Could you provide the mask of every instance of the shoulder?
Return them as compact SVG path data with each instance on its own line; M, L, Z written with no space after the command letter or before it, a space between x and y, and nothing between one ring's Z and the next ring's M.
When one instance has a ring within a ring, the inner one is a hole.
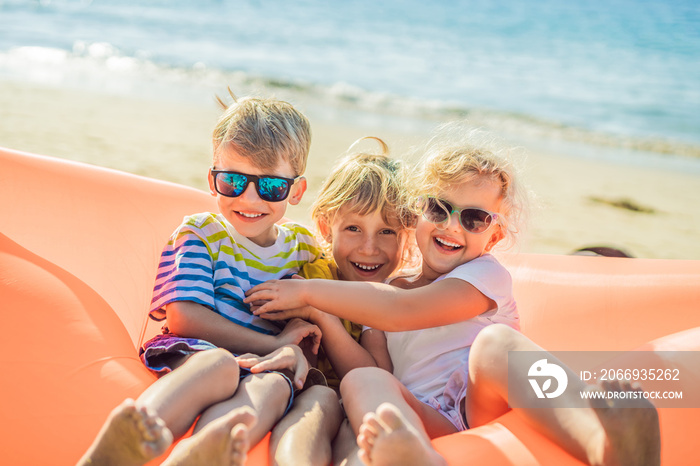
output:
M186 216L171 236L169 244L174 247L180 247L189 245L202 244L207 245L208 248L215 244L219 243L226 238L231 239L231 235L219 215L207 212Z
M452 271L438 279L454 279L461 280L468 283L473 286L483 294L497 302L512 296L512 290L513 286L510 274L504 266L494 257L489 254L480 257L459 266Z
M453 270L441 278L451 278L478 277L483 280L484 278L499 279L511 283L511 278L510 274L507 270L495 257L490 254L486 254L457 267Z
M287 222L278 226L279 235L282 239L282 244L279 245L285 250L300 249L307 250L318 257L322 254L319 248L315 237L309 229L299 224L292 222Z
M314 242L315 240L313 233L306 227L300 224L293 222L285 222L285 223L278 225L279 231L284 233L288 237L297 238L311 238Z
M216 214L209 212L204 212L186 216L185 216L182 222L176 231L183 231L209 233L224 231L227 229L226 228L218 214Z

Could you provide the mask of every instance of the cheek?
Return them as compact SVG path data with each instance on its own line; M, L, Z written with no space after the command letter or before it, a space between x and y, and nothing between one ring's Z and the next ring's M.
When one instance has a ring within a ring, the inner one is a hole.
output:
M387 258L389 262L390 267L395 268L399 263L402 257L403 248L402 247L403 242L398 238L392 238L387 240L381 245L382 252Z
M331 246L331 251L332 255L336 262L340 262L344 260L348 257L349 253L352 248L351 242L344 235L340 234L335 234L332 241Z
M223 196L217 194L216 197L217 206L219 207L219 211L223 213L229 210L229 203L230 205L229 199Z
M419 221L416 227L415 234L416 244L422 244L430 240L430 234L434 228L432 224L431 224L426 221L419 220Z

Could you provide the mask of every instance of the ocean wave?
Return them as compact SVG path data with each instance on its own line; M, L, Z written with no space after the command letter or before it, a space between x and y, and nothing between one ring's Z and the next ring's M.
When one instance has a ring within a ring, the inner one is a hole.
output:
M700 158L700 144L656 137L643 137L608 133L569 125L524 114L480 108L470 108L455 102L421 99L388 93L371 91L345 82L337 82L327 85L306 81L259 75L242 70L225 70L209 67L200 61L184 68L158 63L146 52L137 51L130 57L109 43L76 41L70 50L46 47L17 47L0 53L0 77L32 81L36 83L117 93L159 95L169 98L205 99L220 93L228 87L240 95L252 93L274 93L291 100L304 100L318 106L330 106L342 109L375 114L388 118L408 118L435 123L455 119L468 119L471 124L495 131L529 139L556 140L574 142L594 146L688 157ZM178 93L172 94L173 86L177 87Z

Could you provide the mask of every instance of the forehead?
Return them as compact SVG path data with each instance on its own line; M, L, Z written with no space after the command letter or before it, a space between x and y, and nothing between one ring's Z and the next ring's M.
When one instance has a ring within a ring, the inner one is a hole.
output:
M368 213L361 213L358 205L354 203L347 203L337 211L333 220L334 223L371 223L383 227L389 227L393 229L401 229L403 228L398 218L390 212L386 212L387 208L383 211L376 209Z
M490 178L482 177L477 178L467 179L460 182L447 185L440 188L438 195L441 198L452 203L457 207L479 207L487 210L496 212L500 207L502 199L502 192L500 183Z
M279 176L287 178L294 178L294 172L289 162L281 157L278 158L276 164L271 167L261 167L253 163L252 158L240 155L234 148L229 146L220 148L214 161L216 169L223 170L235 171L251 175L270 175Z

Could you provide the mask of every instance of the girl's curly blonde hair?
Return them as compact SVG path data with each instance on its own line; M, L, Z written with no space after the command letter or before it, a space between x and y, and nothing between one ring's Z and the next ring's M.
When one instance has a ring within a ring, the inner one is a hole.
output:
M417 169L409 186L412 187L414 199L426 195L436 195L448 185L472 181L492 181L500 185L502 202L499 216L503 219L504 246L515 245L516 236L524 229L529 203L529 192L520 182L519 170L514 161L514 150L502 146L480 130L467 128L463 122L455 122L441 126L434 137L427 143Z

